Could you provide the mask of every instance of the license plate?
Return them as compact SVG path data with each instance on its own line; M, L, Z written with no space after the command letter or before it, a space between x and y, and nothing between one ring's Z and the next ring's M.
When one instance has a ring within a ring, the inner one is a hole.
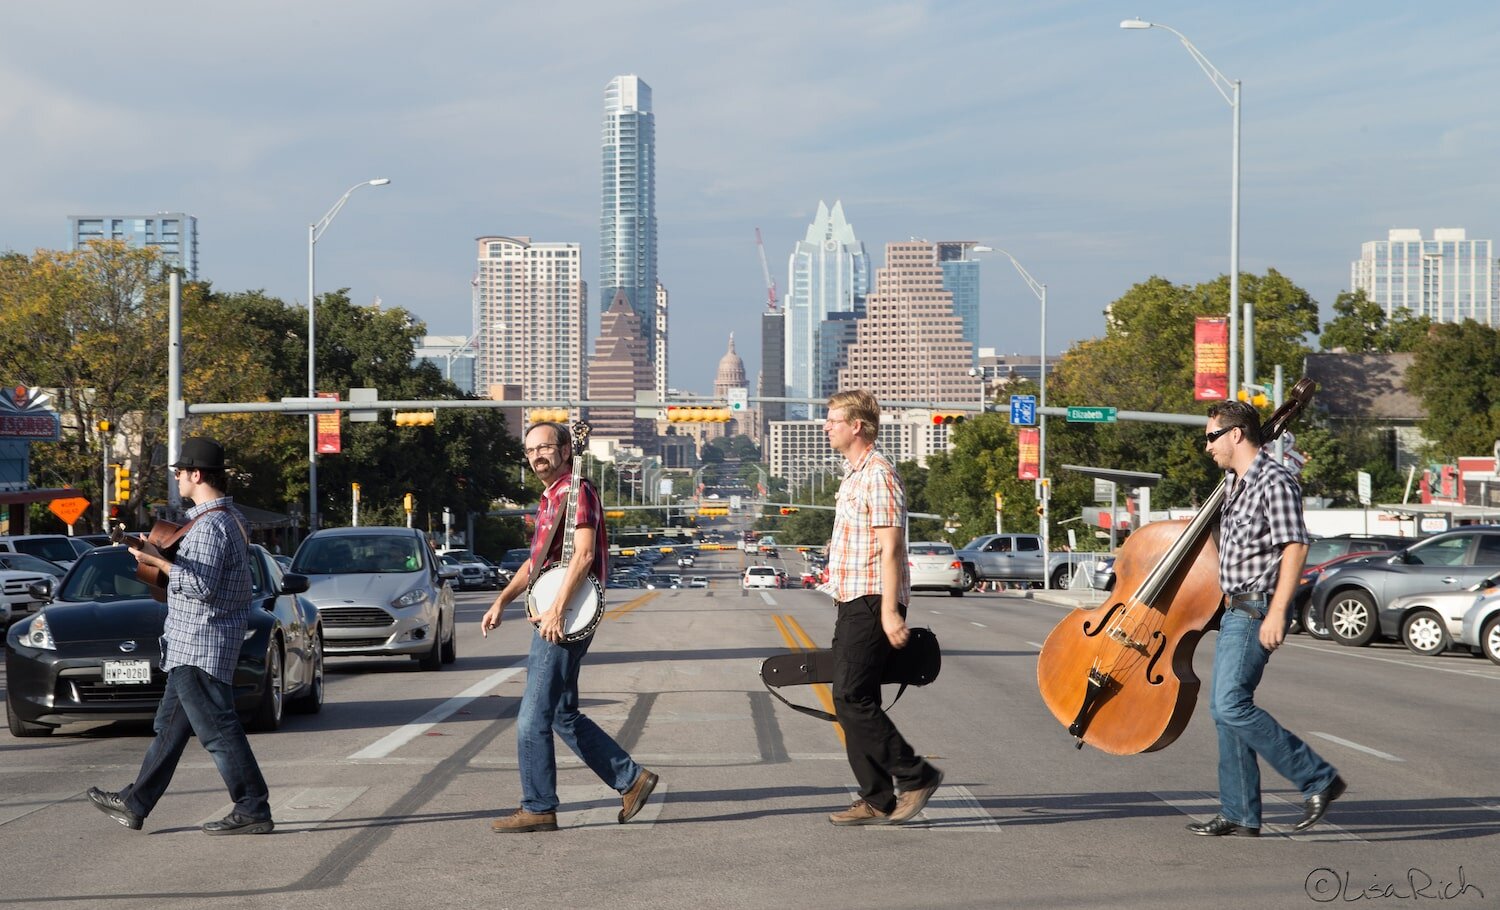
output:
M131 660L119 661L105 660L103 664L103 680L105 684L142 684L151 682L151 665L149 660Z

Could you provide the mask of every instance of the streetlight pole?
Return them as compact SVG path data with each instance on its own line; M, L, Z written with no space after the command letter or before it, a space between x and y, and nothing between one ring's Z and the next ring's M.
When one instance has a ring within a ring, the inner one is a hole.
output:
M1253 301L1244 303L1244 361L1243 380L1239 379L1236 347L1238 334L1240 271L1239 267L1241 104L1241 82L1227 78L1182 34L1169 26L1129 18L1119 24L1122 29L1162 29L1176 36L1194 60L1209 78L1214 87L1232 108L1232 152L1230 248L1230 288L1228 364L1229 379L1228 400L1236 400L1239 388L1255 385Z
M1006 256L1039 300L1040 306L1039 406L1037 416L1038 428L1038 467L1037 496L1039 511L1039 526L1044 564L1050 556L1050 485L1047 478L1046 463L1046 446L1047 368L1046 363L1047 287L1032 277L1012 254L1002 249L976 245L972 252L994 252ZM1043 589L1050 588L1049 572L1043 571Z
M309 400L317 398L315 347L316 326L315 313L315 255L316 243L354 192L364 186L384 186L391 182L389 178L378 178L359 183L347 190L320 220L309 225L308 236L308 387L307 396ZM308 428L309 495L308 524L309 531L318 530L320 517L317 502L317 413L310 413Z

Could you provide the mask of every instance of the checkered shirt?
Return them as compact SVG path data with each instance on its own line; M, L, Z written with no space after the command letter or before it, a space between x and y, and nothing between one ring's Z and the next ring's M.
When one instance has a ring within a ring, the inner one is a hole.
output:
M534 579L541 569L560 559L564 543L563 530L559 531L550 553L543 554L541 550L554 524L566 517L559 515L561 505L569 490L572 476L569 472L553 482L543 493L539 504L536 521L536 532L531 545L532 576ZM599 497L592 483L585 479L580 482L576 528L597 528L594 563L592 570L595 577L601 581L607 577L608 541Z
M882 593L881 554L874 528L894 526L905 532L906 516L904 490L900 477L884 454L871 447L857 466L845 463L845 475L838 491L835 517L828 559L829 577L837 602L849 602L863 596ZM905 605L910 600L910 576L908 562L901 558L897 601Z
M1221 506L1220 585L1226 594L1273 592L1278 582L1283 546L1290 543L1308 543L1309 536L1304 523L1300 486L1294 475L1271 457L1269 448L1262 448L1243 477L1234 486Z
M162 671L178 666L196 666L224 683L232 684L250 613L252 589L246 523L229 496L196 505L185 514L194 522L181 542L167 584L167 613L162 641Z

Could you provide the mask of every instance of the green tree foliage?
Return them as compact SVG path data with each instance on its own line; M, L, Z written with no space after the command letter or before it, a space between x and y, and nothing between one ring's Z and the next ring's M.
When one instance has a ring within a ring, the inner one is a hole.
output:
M1421 426L1433 459L1451 462L1463 455L1487 454L1500 436L1500 331L1470 320L1459 323L1444 323L1433 326L1422 345L1417 347L1413 363L1406 376L1408 388L1422 399L1427 416Z
M1385 353L1414 351L1424 340L1432 324L1430 317L1413 315L1409 309L1401 308L1388 320L1382 307L1368 300L1363 290L1340 293L1333 306L1335 316L1327 323L1319 340L1320 348L1325 351L1341 350L1351 353Z

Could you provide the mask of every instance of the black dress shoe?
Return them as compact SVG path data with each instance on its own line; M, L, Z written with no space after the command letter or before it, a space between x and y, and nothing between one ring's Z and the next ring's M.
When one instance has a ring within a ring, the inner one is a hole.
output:
M1311 827L1321 820L1332 802L1342 796L1346 789L1346 782L1338 774L1323 792L1308 798L1304 803L1304 817L1294 825L1294 830L1301 831Z
M90 787L85 794L95 807L121 824L131 830L141 830L143 822L143 817L136 814L130 810L117 792L103 791L95 787Z
M1193 823L1186 826L1188 830L1197 835L1206 836L1227 836L1260 837L1260 829L1243 826L1225 819L1222 815L1217 815L1207 822L1201 823Z
M271 818L258 819L243 815L233 811L221 820L209 822L203 825L202 829L206 834L215 835L263 834L272 833L275 824Z

